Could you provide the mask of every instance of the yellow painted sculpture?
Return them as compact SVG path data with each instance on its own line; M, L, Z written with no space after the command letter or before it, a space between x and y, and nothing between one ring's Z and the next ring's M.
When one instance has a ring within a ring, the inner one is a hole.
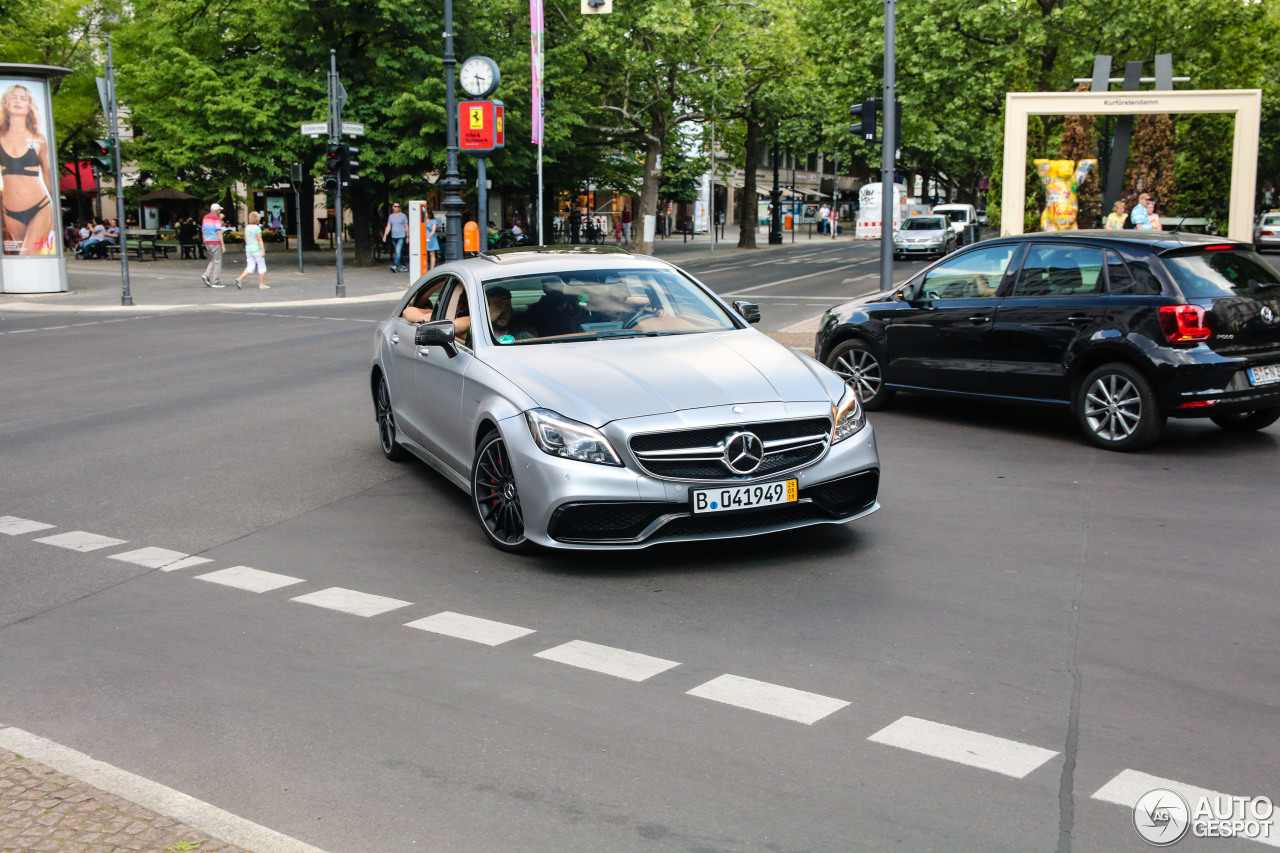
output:
M1082 159L1078 165L1073 160L1058 160L1034 159L1034 163L1045 188L1047 199L1046 206L1041 218L1042 231L1076 230L1077 226L1078 202L1077 191L1097 161L1093 159Z

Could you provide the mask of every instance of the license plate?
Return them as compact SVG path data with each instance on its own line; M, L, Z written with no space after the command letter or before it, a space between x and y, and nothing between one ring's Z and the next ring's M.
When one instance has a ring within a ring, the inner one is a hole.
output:
M1256 386L1276 383L1280 381L1280 365L1267 365L1265 366L1254 367L1249 369L1249 377L1252 384Z
M798 487L796 478L785 481L743 486L731 486L706 489L691 490L691 502L692 512L696 514L714 512L735 511L794 502L798 501Z

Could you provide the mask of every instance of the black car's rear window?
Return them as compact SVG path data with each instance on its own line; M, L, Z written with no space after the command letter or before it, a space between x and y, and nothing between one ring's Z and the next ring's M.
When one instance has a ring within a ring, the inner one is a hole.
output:
M1185 296L1189 298L1208 298L1254 294L1269 287L1280 286L1280 276L1254 252L1214 250L1196 254L1165 257L1166 266Z

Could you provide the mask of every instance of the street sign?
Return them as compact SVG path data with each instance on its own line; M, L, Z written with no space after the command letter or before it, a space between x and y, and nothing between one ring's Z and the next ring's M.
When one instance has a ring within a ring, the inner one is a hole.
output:
M503 126L504 114L504 106L501 101L489 100L459 101L459 149L474 156L482 157L504 148L505 130Z
M109 120L111 115L109 91L106 78L98 77L95 78L102 108L104 116Z
M363 123L353 122L344 122L342 124L342 132L344 135L357 136L363 136L365 131L365 127Z
M328 122L321 121L315 122L302 123L300 126L300 134L316 137L326 134L328 129Z

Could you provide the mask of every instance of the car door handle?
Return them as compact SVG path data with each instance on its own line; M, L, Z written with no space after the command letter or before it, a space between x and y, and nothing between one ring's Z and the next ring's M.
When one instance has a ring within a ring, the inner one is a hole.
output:
M1067 322L1072 325L1079 326L1089 325L1092 321L1091 317L1080 315L1073 315L1067 318Z
M978 324L988 322L989 318L985 315L975 314L968 318L971 323Z
M393 345L399 343L399 337L398 333L392 333L390 337L390 341Z

